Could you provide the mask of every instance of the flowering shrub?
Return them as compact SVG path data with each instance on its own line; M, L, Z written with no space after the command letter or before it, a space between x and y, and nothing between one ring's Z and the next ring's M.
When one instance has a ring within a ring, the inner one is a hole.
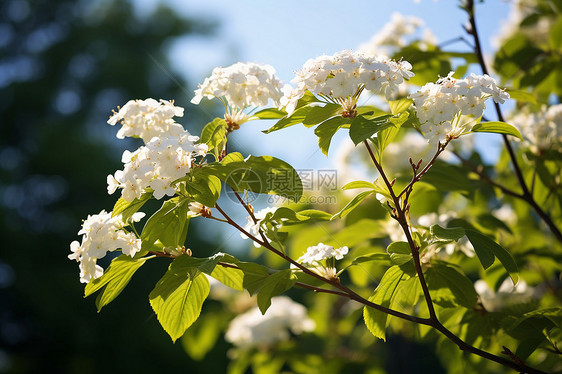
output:
M514 370L528 374L562 370L559 359L562 324L560 273L562 206L561 189L562 149L560 104L548 106L553 97L544 95L546 83L513 68L519 56L510 38L529 38L529 32L504 37L505 42L494 66L511 66L508 74L498 69L502 84L489 75L481 53L472 0L464 3L475 45L474 53L451 53L434 46L429 37L406 44L404 37L422 25L414 18L394 17L395 25L386 27L382 36L373 38L378 49L387 44L394 57L370 54L367 48L308 59L293 81L296 87L284 86L271 66L243 62L215 70L196 91L192 102L216 98L224 104L224 116L207 124L198 138L172 119L183 115L183 109L166 100L131 100L107 121L112 125L121 124L116 137L140 137L145 143L135 151L122 153L123 168L107 178L109 194L122 190L112 212L89 216L81 227L82 242L72 241L70 259L78 261L86 296L99 292L96 303L99 310L116 298L144 263L155 258L169 259L169 267L148 297L160 324L174 341L182 337L189 353L189 329L199 318L207 297L224 304L218 319L231 318L225 337L232 345L233 372L244 372L249 365L257 372L276 372L288 367L295 372L310 372L310 364L322 373L346 372L347 363L369 369L378 365L372 350L376 338L386 340L388 332L435 342L441 364L451 372ZM247 120L276 120L265 134L300 124L313 129L321 151L328 154L333 136L340 130L349 133L353 153L364 153L358 166L377 170L376 180L353 180L334 193L346 203L327 206L300 201L305 191L300 176L290 164L272 156L246 156L228 150L228 141ZM227 252L203 258L195 248L185 248L190 219L215 220L232 227L257 247L246 262ZM469 140L476 133L496 133L502 136L506 148L496 165L486 165ZM247 197L247 192L282 196L286 204L256 210ZM238 223L219 200L227 190L247 217L246 225ZM164 200L160 208L148 218L139 232L135 227L148 200ZM465 72L477 60L484 74L451 73L451 58L466 60L466 66L457 66L457 72ZM500 105L512 98L518 104L508 123L504 121ZM96 261L117 249L123 252L104 270ZM489 121L483 117L486 100L491 99L499 121ZM380 106L362 104L363 92L380 95ZM558 32L546 33L553 48L560 53L562 41ZM547 14L550 24L562 25L559 9ZM397 38L389 38L387 29L401 30ZM550 89L560 102L560 86ZM302 304L294 301L283 293L302 298ZM435 79L419 82L421 77L432 75Z

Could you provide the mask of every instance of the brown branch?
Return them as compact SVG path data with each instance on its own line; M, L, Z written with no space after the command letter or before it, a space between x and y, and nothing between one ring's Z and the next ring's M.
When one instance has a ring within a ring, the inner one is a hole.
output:
M526 184L520 167L517 161L515 153L506 134L502 134L503 141L509 155L513 168L515 174L521 188L524 200L528 202L538 215L547 225L558 241L562 242L562 233L549 216L537 203L534 199ZM475 43L474 52L477 57L483 73L488 75L488 70L484 59L477 27L474 15L474 0L466 0L466 10L469 17L470 29L465 30L472 35ZM499 121L505 122L501 109L499 104L494 101L494 105L497 115Z

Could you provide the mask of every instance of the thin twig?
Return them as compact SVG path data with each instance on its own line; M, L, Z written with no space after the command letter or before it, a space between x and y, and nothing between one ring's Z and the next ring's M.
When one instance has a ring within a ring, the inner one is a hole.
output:
M549 216L537 203L534 199L526 184L520 167L517 161L515 153L507 135L502 134L503 141L508 153L517 179L522 190L522 194L524 198L531 206L539 216L547 225L558 241L562 242L562 233ZM466 31L472 35L475 43L474 52L477 57L483 73L488 75L488 70L484 59L477 27L474 15L474 0L466 0L466 9L469 16L470 29ZM497 115L499 121L505 122L500 106L494 100L494 105Z

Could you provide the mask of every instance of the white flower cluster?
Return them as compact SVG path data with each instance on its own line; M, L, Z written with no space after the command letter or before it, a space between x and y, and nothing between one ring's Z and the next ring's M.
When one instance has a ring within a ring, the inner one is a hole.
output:
M82 229L77 233L82 236L82 242L74 241L70 244L71 254L67 257L80 263L80 279L82 283L87 283L92 279L99 278L103 273L103 268L97 265L97 260L104 257L108 252L112 252L120 248L123 253L132 257L141 250L141 240L137 238L135 234L125 232L122 228L128 224L122 221L121 215L112 216L112 212L107 212L103 209L99 214L89 215L82 225ZM144 217L144 213L135 213L130 220L136 222Z
M227 112L227 121L231 117L233 123L240 124L246 121L249 117L242 112L243 108L266 106L271 98L275 106L279 105L280 100L283 95L282 88L283 84L275 74L275 69L269 65L262 65L254 63L242 63L240 62L225 68L219 67L214 69L210 77L205 78L204 82L199 85L191 102L198 105L204 97L209 99L216 98L223 100L228 107Z
M536 152L547 151L551 149L555 150L562 151L562 104L557 104L537 113L527 113L521 112L512 118L513 124L518 126L526 142Z
M430 148L434 151L422 135L414 131L409 131L399 141L395 141L389 144L385 150L385 155L383 159L383 165L387 172L396 173L404 172L411 173L412 168L409 162L410 157L414 163L417 163L421 158L422 160Z
M296 261L303 264L309 264L313 265L317 263L327 259L334 258L337 260L341 260L348 252L348 247L346 246L336 249L332 246L319 243L318 245L309 247L307 248L307 252Z
M268 213L274 213L277 208L273 207L268 207L253 213L256 220L256 222L254 222L253 218L250 216L247 217L247 223L244 228L245 231L249 233L256 238L261 239L259 232L261 227L261 221L265 218ZM244 239L248 239L248 236L242 233L239 235ZM253 242L255 247L260 247L259 243ZM281 226L280 222L277 227Z
M303 96L306 90L318 95L330 97L336 100L355 97L363 87L377 94L383 93L389 98L397 91L400 84L414 75L411 71L412 65L406 61L395 61L385 57L372 56L357 52L344 50L331 56L324 55L307 61L301 70L296 72L296 76L291 82L297 85L295 90L287 90L280 104L290 113L294 110L298 100Z
M460 121L459 115L471 115L477 118L481 117L485 108L484 102L491 96L496 103L503 103L509 98L509 94L497 87L495 80L487 75L477 75L473 74L463 79L456 79L451 76L455 73L451 72L447 77L440 78L436 83L427 83L417 92L410 95L414 102L418 118L422 124L421 129L429 139L438 139L442 142L448 138L457 138L465 129L466 123Z
M111 116L108 122L112 126L121 121L122 126L117 134L117 138L122 139L125 137L140 137L146 144L154 137L163 135L174 136L181 134L184 130L182 126L174 121L172 117L176 116L180 117L183 116L184 109L173 105L173 101L162 100L158 101L150 98L145 100L130 100L121 108Z
M125 151L122 156L122 160L125 169L116 171L115 175L107 175L108 194L114 193L118 188L123 189L122 196L125 201L132 201L139 197L149 188L153 190L153 196L157 199L161 199L164 195L173 196L177 190L170 183L190 172L194 156L205 154L208 148L206 144L194 144L199 138L182 129L182 133L177 136L168 136L154 137L144 146L139 147L135 152Z
M312 331L315 327L315 322L308 317L306 308L302 305L293 301L288 297L284 296L279 296L271 298L271 305L264 315L261 314L260 310L256 307L243 314L238 316L232 320L225 334L225 339L240 349L266 348L280 341L288 340L290 336L289 330L295 334Z
M373 36L369 42L360 46L359 50L367 54L376 55L384 55L389 56L396 52L398 48L405 47L415 34L422 35L418 39L420 42L420 47L424 48L428 44L437 44L437 39L429 28L423 28L424 24L423 20L414 16L406 16L395 11L391 16L391 20L385 24L379 32Z

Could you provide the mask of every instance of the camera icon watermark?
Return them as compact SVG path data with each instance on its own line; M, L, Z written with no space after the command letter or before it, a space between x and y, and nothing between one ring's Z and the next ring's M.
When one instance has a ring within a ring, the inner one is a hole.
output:
M229 173L225 180L227 184L232 188L226 188L226 195L232 202L238 202L238 195L243 192L245 201L250 204L256 201L261 194L272 194L267 198L268 203L277 205L289 201L288 197L300 195L300 191L305 193L298 202L304 204L334 204L337 202L335 196L331 195L323 195L322 192L333 192L339 189L337 174L337 170L333 169L281 169L271 169L264 173L255 171L250 168L240 168ZM282 191L281 197L274 193L278 191Z

